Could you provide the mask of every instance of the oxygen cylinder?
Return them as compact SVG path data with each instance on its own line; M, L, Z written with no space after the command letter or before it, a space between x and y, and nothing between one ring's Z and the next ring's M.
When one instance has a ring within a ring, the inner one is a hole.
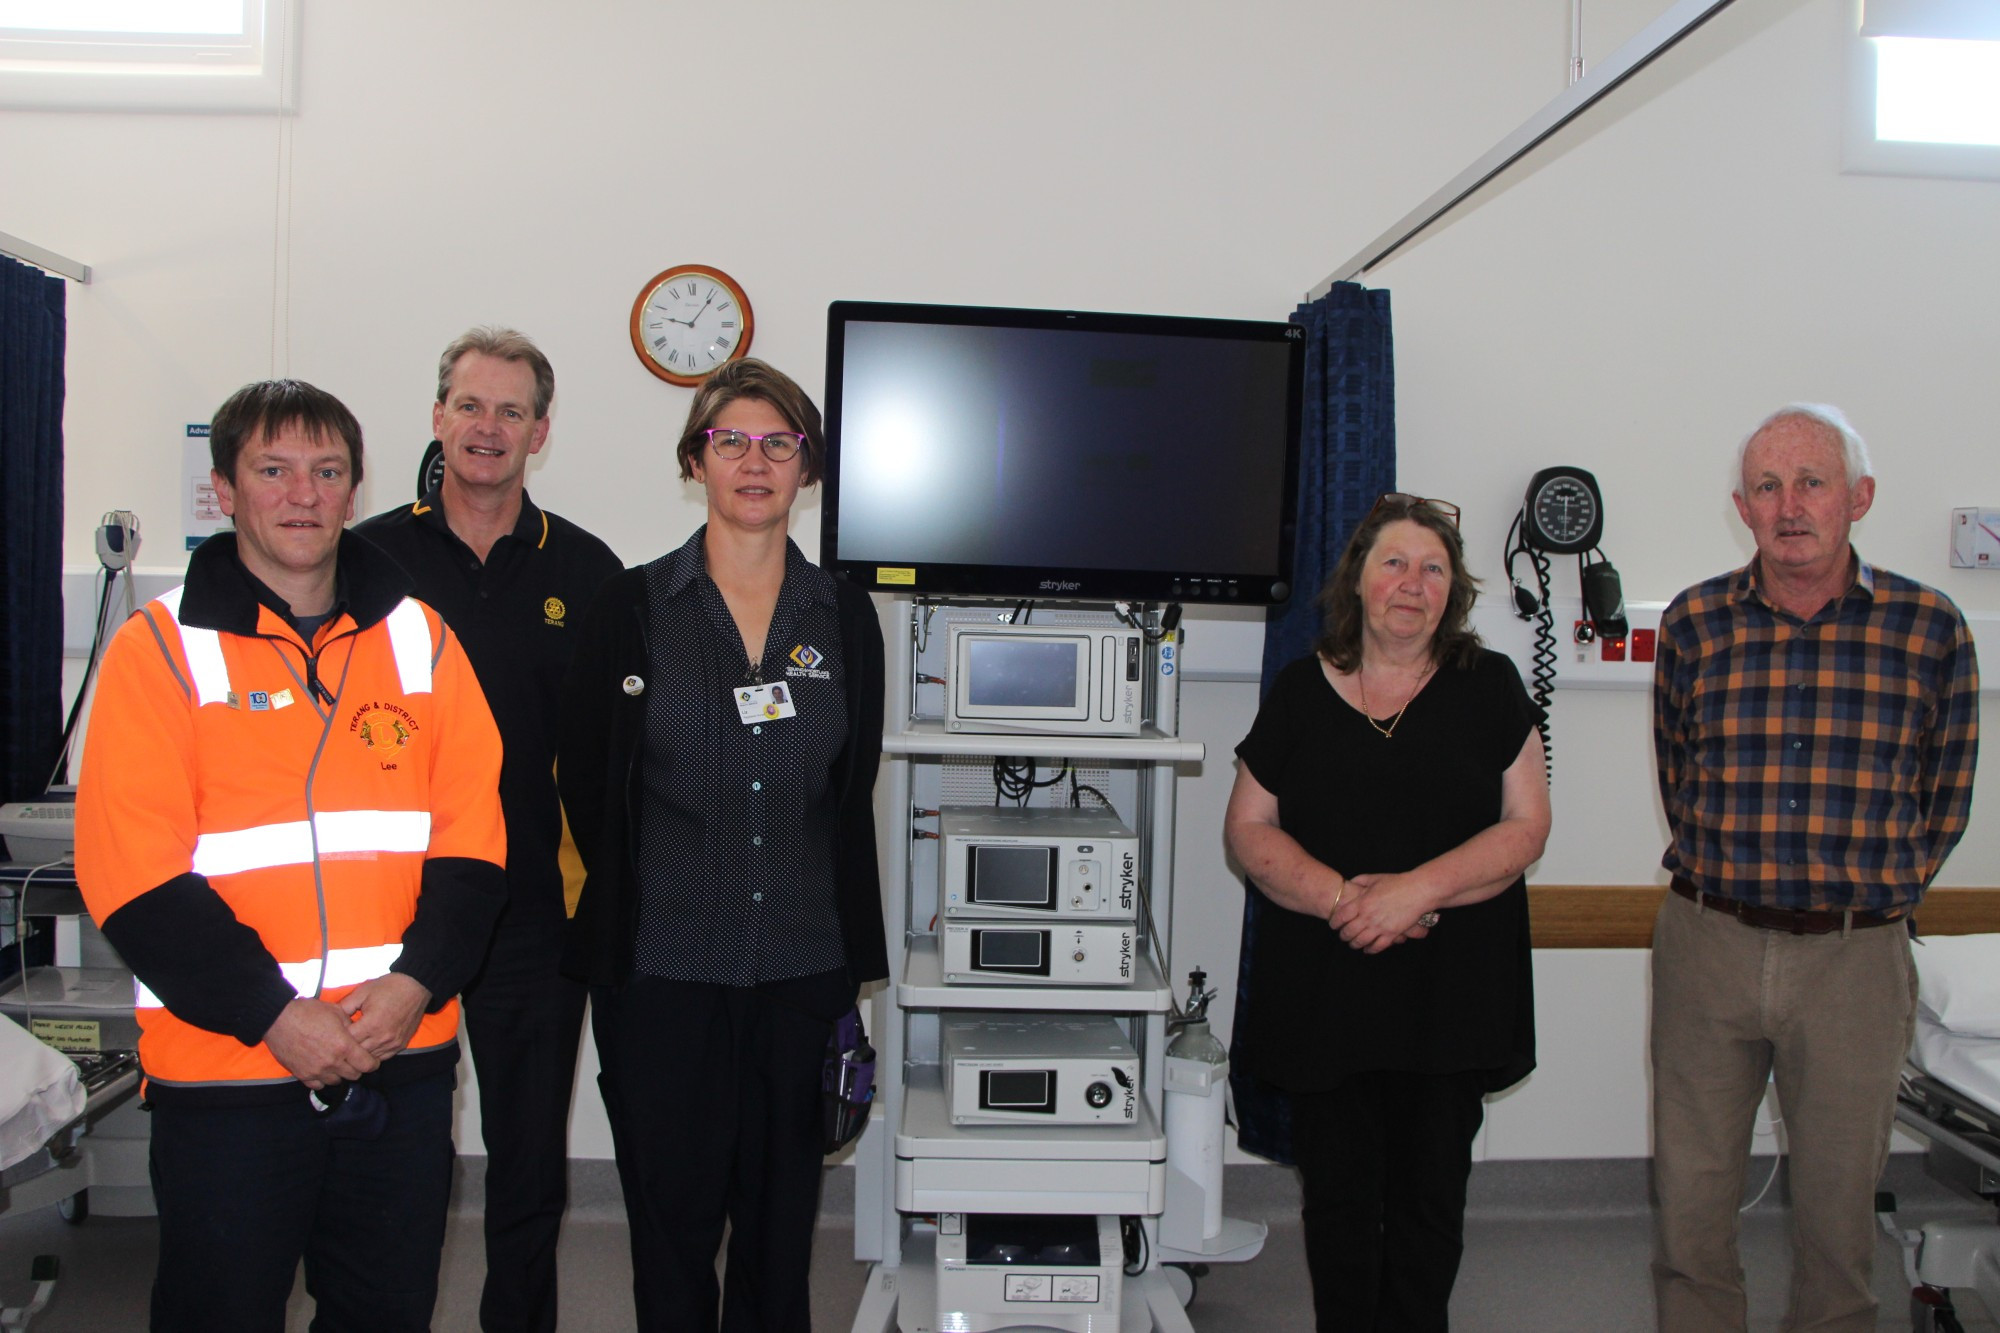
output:
M1229 1070L1227 1050L1212 1033L1206 1018L1206 1007L1216 992L1201 990L1207 976L1197 968L1190 976L1190 1001L1185 1018L1165 1052L1165 1112L1168 1166L1181 1172L1199 1187L1202 1197L1201 1236L1204 1241L1216 1239L1222 1229L1222 1216L1225 1095Z

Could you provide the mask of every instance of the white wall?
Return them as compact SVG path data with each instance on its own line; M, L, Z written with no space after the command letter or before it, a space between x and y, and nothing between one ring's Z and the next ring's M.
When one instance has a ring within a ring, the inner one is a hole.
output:
M757 313L755 349L818 391L828 300L903 298L1282 319L1310 285L1563 88L1569 6L1561 0L1195 4L936 6L908 0L693 8L626 1L560 8L519 0L307 5L297 117L12 112L0 120L1 228L94 264L98 281L70 291L67 560L88 566L95 516L125 506L147 520L146 562L171 561L180 423L202 420L239 383L277 371L314 379L354 406L370 436L369 510L403 500L425 438L435 352L469 322L505 320L535 334L559 369L557 425L532 482L537 499L593 528L635 562L676 544L699 520L699 500L673 479L669 443L688 396L643 372L626 341L630 300L659 268L700 259L743 281ZM1844 403L1876 447L1881 499L1857 536L1868 557L1942 586L1971 611L2000 611L2000 579L1944 568L1946 510L2000 501L1983 386L2000 277L1988 256L2000 209L1993 185L1839 175L1844 0L1770 0L1734 6L1453 220L1369 277L1395 294L1401 485L1461 502L1476 567L1489 577L1527 475L1551 461L1591 466L1606 488L1609 551L1632 599L1656 600L1747 555L1725 496L1726 451L1765 410L1799 396ZM1631 1055L1644 978L1629 958L1543 955L1544 1072L1496 1110L1487 1150L1504 1156L1643 1151L1643 1061ZM1646 752L1644 695L1564 693L1557 704L1556 832L1536 878L1551 883L1651 882L1662 837ZM1192 686L1189 709L1211 754L1183 795L1179 967L1201 960L1230 992L1237 901L1215 830L1254 687ZM1664 8L1663 0L1590 0L1587 54L1599 59ZM2000 885L2000 825L1981 811L1944 882ZM590 1083L580 1088L581 1152L608 1153ZM1504 1127L1516 1104L1542 1104L1539 1136ZM808 500L797 535L813 551L818 511Z

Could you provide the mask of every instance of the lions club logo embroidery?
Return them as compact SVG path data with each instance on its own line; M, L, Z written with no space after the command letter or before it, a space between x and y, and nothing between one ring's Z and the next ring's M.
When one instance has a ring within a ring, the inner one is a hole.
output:
M368 750L381 754L393 753L406 748L418 727L416 721L406 710L395 704L371 704L357 711L350 723L350 729Z
M559 598L551 596L544 601L543 607L546 623L554 625L563 625L566 615L566 607L564 602Z

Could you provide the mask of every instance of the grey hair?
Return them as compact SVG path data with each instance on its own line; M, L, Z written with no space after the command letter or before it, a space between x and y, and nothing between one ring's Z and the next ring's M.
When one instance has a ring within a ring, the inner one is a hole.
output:
M1865 442L1839 408L1826 404L1795 402L1782 407L1760 422L1738 445L1732 491L1739 496L1743 494L1743 463L1751 442L1769 427L1788 419L1805 419L1822 426L1837 435L1843 450L1846 480L1850 486L1863 478L1873 476L1872 465Z
M450 343L440 357L438 369L437 402L443 405L448 399L457 362L466 354L476 352L496 359L529 365L534 381L534 414L537 421L548 416L555 392L554 373L549 360L531 339L516 330L495 326L481 326L470 329Z

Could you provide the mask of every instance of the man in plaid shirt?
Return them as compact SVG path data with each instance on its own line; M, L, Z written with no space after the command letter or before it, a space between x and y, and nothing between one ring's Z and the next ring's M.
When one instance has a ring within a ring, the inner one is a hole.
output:
M1655 1166L1660 1216L1654 1275L1661 1330L1744 1330L1746 1311L1736 1224L1756 1108L1774 1075L1790 1148L1795 1257L1788 1329L1873 1330L1874 1191L1888 1151L1898 1074L1912 1036L1916 986L1909 917L1967 825L1977 747L1977 666L1965 620L1943 594L1860 560L1849 542L1850 525L1868 513L1876 489L1864 444L1836 408L1799 404L1779 410L1744 441L1735 505L1758 547L1750 565L1686 589L1664 613L1655 676L1655 746L1671 843L1662 860L1673 880L1656 925L1652 958Z

